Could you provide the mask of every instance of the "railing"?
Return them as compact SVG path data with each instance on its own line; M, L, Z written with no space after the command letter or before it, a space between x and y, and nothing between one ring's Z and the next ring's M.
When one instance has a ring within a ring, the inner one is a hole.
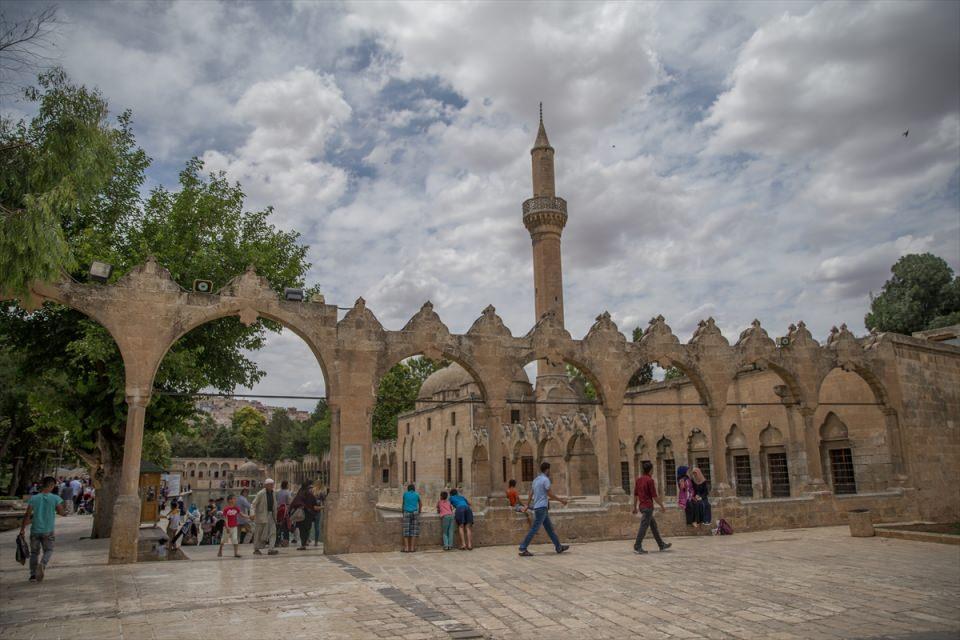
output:
M564 198L547 196L529 198L523 202L523 215L539 211L558 211L566 214L567 210L567 204Z

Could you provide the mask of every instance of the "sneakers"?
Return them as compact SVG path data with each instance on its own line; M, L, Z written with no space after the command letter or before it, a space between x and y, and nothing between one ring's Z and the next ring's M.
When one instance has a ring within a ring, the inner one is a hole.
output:
M262 555L262 554L261 550L257 549L254 549L253 554L256 555Z
M279 552L278 551L274 549L270 549L267 554L271 556L278 555Z
M522 557L532 557L534 554L525 549L520 551L518 555Z
M36 582L42 582L44 577L45 569L45 565L42 561L37 564L36 575Z
M663 546L660 547L660 551L663 552L663 551L667 551L672 545L671 543L664 543Z
M37 579L35 575L31 575L29 579L30 582L36 582L37 580Z
M644 555L649 553L641 548L635 548L634 550L636 554L640 555Z
M569 545L561 545L559 549L556 550L557 554L561 554L565 552L570 549Z

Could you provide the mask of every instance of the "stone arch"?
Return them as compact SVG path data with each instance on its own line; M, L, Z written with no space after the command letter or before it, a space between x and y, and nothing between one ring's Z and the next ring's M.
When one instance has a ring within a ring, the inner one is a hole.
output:
M566 445L567 455L568 479L571 495L599 495L600 491L599 478L599 464L596 450L593 440L585 433L577 433L572 436Z
M819 429L820 443L820 455L824 470L823 477L827 480L832 491L836 494L857 494L857 486L854 459L854 448L849 438L849 432L846 424L832 410L826 416Z
M445 344L419 343L418 345L396 350L384 356L382 363L378 368L374 381L374 389L378 388L383 376L394 366L411 358L420 356L432 359L446 359L459 365L470 374L474 382L478 385L482 399L488 398L487 390L488 386L481 373L481 369L474 360L462 351Z
M675 366L690 382L699 395L701 403L705 406L711 406L712 397L708 386L703 376L695 364L690 363L684 358L679 358L677 352L667 356L667 350L659 350L639 349L628 362L630 373L626 378L626 383L646 365L655 365L664 369ZM624 389L625 393L628 388L625 383ZM683 348L677 345L677 349Z
M566 348L556 352L547 352L541 349L527 349L512 361L521 370L533 362L546 361L553 363L561 362L566 365L570 365L577 369L593 387L597 394L597 401L600 405L605 403L605 393L607 389L595 371L595 367L584 358L574 348Z

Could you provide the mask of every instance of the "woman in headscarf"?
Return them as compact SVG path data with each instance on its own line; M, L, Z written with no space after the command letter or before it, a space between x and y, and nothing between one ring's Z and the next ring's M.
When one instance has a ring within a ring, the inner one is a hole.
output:
M696 512L695 495L692 482L688 474L688 466L683 466L677 467L677 485L678 505L685 513L687 526L691 526L695 521Z
M290 518L297 528L299 533L299 538L300 546L296 548L299 550L305 550L308 542L309 533L314 520L317 509L317 500L311 489L311 484L308 482L304 482L290 505ZM303 516L301 520L299 514L302 511Z
M690 474L694 490L696 511L695 516L695 525L698 527L702 524L710 525L712 521L712 510L709 500L709 484L700 468L696 467L691 470Z

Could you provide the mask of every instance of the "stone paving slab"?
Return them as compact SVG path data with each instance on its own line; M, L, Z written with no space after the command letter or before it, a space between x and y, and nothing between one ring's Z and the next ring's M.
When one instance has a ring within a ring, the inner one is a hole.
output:
M107 566L107 541L79 540L89 530L89 517L59 518L57 548L44 584L28 584L26 569L13 561L15 532L0 533L0 639L167 639L173 636L239 640L269 638L387 638L608 639L737 638L792 639L887 638L944 640L960 636L960 547L881 538L851 538L846 527L760 532L723 537L674 538L672 551L636 556L629 541L579 544L559 557L548 546L533 546L534 558L519 558L514 547L486 547L471 551L323 555L318 551L282 550L279 556L252 556L250 544L242 546L242 559L216 558L215 547L189 548L190 561Z

